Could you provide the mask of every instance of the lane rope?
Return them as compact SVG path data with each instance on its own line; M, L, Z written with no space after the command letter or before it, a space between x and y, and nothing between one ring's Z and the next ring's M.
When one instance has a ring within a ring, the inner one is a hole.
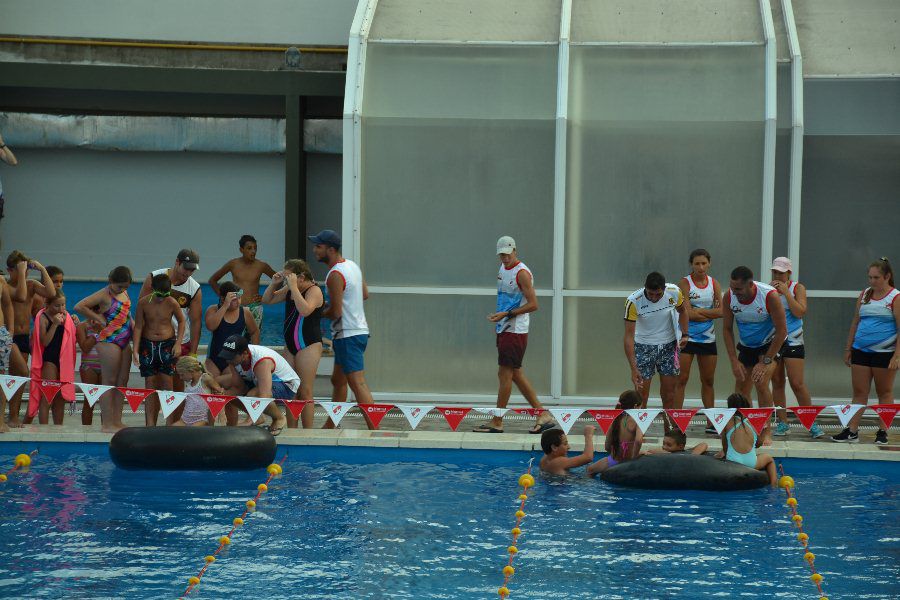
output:
M785 475L784 471L783 464L779 464L779 468L781 475L778 482L778 486L784 489L787 497L786 504L790 509L792 514L791 519L799 531L797 538L804 552L803 558L811 572L810 578L816 586L818 590L820 600L828 600L823 590L822 586L823 576L817 572L815 565L815 556L809 549L809 535L803 531L803 517L797 512L798 502L793 492L795 483L792 477Z
M26 469L31 465L32 457L38 453L37 448L28 454L20 454L15 457L14 462L14 466L1 475L0 473L0 483L7 481L10 475L20 469Z
M531 474L533 466L534 458L530 458L527 472L519 477L517 484L523 488L522 493L517 497L521 504L515 514L516 518L515 526L511 529L512 537L512 542L507 550L509 555L508 564L503 568L504 580L502 585L497 591L500 598L506 598L511 594L508 585L515 572L513 565L514 558L518 553L518 549L517 544L518 538L522 533L521 524L526 515L524 511L525 502L528 498L528 488L534 486L535 482L534 478Z

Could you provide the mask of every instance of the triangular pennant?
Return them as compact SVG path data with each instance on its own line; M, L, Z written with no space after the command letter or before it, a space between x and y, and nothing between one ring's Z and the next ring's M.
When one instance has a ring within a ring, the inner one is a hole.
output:
M587 412L593 416L598 423L604 435L608 432L609 428L614 420L623 412L621 409L588 409Z
M307 403L312 402L311 400L282 399L281 399L277 400L282 402L290 413L295 419L299 419L303 409ZM259 417L257 416L254 421ZM263 408L264 411L265 406Z
M666 409L666 412L669 417L683 433L687 434L687 429L690 424L691 419L695 416L699 409Z
M848 427L849 421L854 417L856 413L865 408L865 405L859 404L844 404L842 405L830 405L830 408L834 411L840 422L842 427Z
M24 377L5 375L0 375L0 387L7 399L10 399L21 387L24 383L30 381L28 377Z
M62 387L62 382L50 380L37 380L38 387L40 388L42 394L48 403L52 403L57 394L59 393Z
M164 391L158 391L157 394L160 400L160 407L164 418L168 418L176 408L182 404L188 394L182 392Z
M453 431L456 431L461 422L472 409L467 407L436 407L437 410L442 413Z
M743 408L738 410L749 423L760 436L774 413L774 407L763 407L761 408Z
M250 418L253 423L257 422L265 409L274 400L269 398L264 398L244 396L237 396L238 400L242 403ZM290 405L288 409L290 410Z
M549 411L553 416L565 434L568 434L570 430L576 421L583 413L585 409L581 408L573 408L550 408Z
M900 404L884 404L880 405L874 405L868 406L877 413L883 424L885 429L889 428L900 407Z
M495 417L502 418L510 409L506 408L486 407L476 407L473 409L477 412Z
M624 411L633 419L634 419L642 433L645 434L655 418L662 412L661 408L649 408L645 409L628 409Z
M799 406L787 408L794 413L806 429L809 430L819 414L825 407L823 406Z
M209 407L212 418L215 419L226 405L237 396L214 394L200 394Z
M730 419L734 416L736 409L732 408L705 408L700 410L700 412L704 413L709 419L719 435L721 434Z
M415 429L428 412L434 409L434 406L426 405L397 405L396 408L400 409L409 422L411 429Z
M93 407L103 394L112 389L115 389L115 386L109 386L96 384L76 383L75 385L79 386L89 406Z
M151 394L155 393L156 390L152 390L136 388L119 387L118 389L122 392L131 408L134 413L136 413L138 406Z
M336 426L339 424L345 414L353 407L357 406L357 403L343 402L318 402L325 410L326 414L334 424Z
M523 414L528 415L534 417L538 417L547 410L540 407L540 409L532 408L513 408L512 411L518 414Z
M378 429L380 423L388 411L395 407L391 404L360 404L359 407L363 412L367 414L374 428Z

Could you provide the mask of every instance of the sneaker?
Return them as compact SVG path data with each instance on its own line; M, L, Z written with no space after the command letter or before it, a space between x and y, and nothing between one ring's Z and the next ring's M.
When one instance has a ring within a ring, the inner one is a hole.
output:
M875 441L874 443L877 445L884 445L888 444L887 433L884 429L879 429L876 434Z
M817 424L813 423L810 429L810 434L812 439L817 439L822 438L825 434L824 432Z
M718 435L718 433L715 428L715 427L711 426L707 426L705 429L705 434L710 435Z
M786 436L790 429L790 428L787 422L779 421L776 426L773 435L776 436Z
M832 441L840 443L857 443L859 440L858 432L856 433L850 431L849 428L845 428L844 430L837 435L830 437Z

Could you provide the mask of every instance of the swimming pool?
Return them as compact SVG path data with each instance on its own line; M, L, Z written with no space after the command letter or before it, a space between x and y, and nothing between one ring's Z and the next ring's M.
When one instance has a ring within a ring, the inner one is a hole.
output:
M277 454L289 453L283 478L274 480L259 509L235 535L233 544L208 572L190 598L496 598L516 507L517 481L531 454L516 452L282 446ZM787 514L781 489L733 493L633 491L579 478L563 482L540 478L528 502L511 598L816 598ZM181 594L255 490L266 473L172 473L119 471L108 461L106 444L42 444L30 472L0 485L0 597L173 598ZM801 512L829 598L888 598L900 596L900 520L898 514L900 467L897 463L785 459L786 471L796 479ZM10 465L15 454L32 450L35 444L0 443L0 466Z

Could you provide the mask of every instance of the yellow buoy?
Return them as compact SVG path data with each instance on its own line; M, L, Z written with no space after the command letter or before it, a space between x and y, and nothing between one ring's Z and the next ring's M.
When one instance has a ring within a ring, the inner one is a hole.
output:
M511 531L511 532L513 535L517 535L521 534L521 529L518 527L514 527Z
M267 468L267 472L271 475L277 475L281 473L282 471L281 466L277 464L273 463L274 464L270 464Z
M505 597L509 596L509 589L504 586L499 588L498 591L499 596L504 597Z
M4 482L8 480L7 475L3 474L0 474L0 482Z
M209 555L205 557L205 561L206 563L210 563L215 562L216 558L214 556L210 555Z
M194 576L191 576L188 581L189 585L190 585L194 586L199 584L200 580L198 577Z
M16 467L23 468L30 466L31 462L31 457L27 454L18 454L14 460L14 464Z
M231 543L231 539L227 536L222 536L219 540L220 544L223 545L228 545Z
M247 501L246 505L249 510L254 510L256 506L256 502L254 500L251 500Z
M503 568L503 572L505 576L511 576L515 573L515 569L512 566L508 565Z
M803 517L801 515L797 514L792 517L792 520L799 525L803 521Z
M516 517L520 518L524 518L526 515L524 511L520 510L518 510L515 514Z
M822 582L823 578L823 576L817 573L813 573L810 577L813 582L818 584Z
M266 484L260 484L258 487L258 491L262 493L265 493L268 489Z
M791 497L787 499L786 504L789 506L796 507L798 504L798 500L797 502L796 498Z
M240 526L244 524L244 522L242 518L238 517L239 518L235 518L233 522L234 526Z
M527 500L528 496L527 495L523 493L517 498L521 501L523 501Z
M511 554L515 554L519 551L518 550L516 546L509 546L508 548L508 552Z
M804 554L804 559L808 562L812 564L814 562L815 556L812 552L808 552Z
M799 535L798 533L797 539L802 542L806 542L807 541L809 536L805 533L800 533Z
M534 486L535 482L534 477L528 473L521 475L518 481L519 485L526 488L529 487Z

